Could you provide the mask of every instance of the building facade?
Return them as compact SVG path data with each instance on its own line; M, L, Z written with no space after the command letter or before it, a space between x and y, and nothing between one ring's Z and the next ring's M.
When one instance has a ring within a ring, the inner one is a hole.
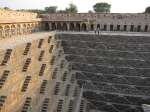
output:
M0 86L0 112L144 112L143 108L149 111L149 106L141 104L150 104L150 42L149 33L141 33L142 32L149 32L150 22L149 24L150 14L118 14L94 13L60 14L50 14L38 15L34 13L6 10L1 9L0 12ZM97 35L90 33L82 32L88 30L93 31L96 27L103 31L122 31L122 33L116 33L108 32L101 35ZM50 32L54 30L67 31L75 31L73 32ZM139 33L127 33L125 32L139 32Z
M137 13L133 14L129 13L76 13L77 14L73 13L69 14L48 14L38 15L38 17L42 18L43 27L47 30L62 30L71 31L69 30L80 31L93 30L98 27L103 31L122 31L141 32L150 32L150 28L149 30L150 24L150 14L146 13Z
M127 13L80 13L60 14L41 14L37 15L36 13L25 12L0 9L0 38L8 37L16 35L26 34L43 30L50 31L58 30L65 31L85 31L90 30L88 31L93 31L94 29L99 27L101 31L118 31L137 32L150 32L150 14L148 13L137 13L133 14Z

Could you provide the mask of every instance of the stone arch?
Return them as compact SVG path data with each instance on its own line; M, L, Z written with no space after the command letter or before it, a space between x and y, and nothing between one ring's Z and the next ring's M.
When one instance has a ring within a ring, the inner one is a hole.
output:
M3 36L3 29L1 25L0 27L0 38L4 37Z
M59 23L57 23L57 30L61 30L61 24Z
M78 23L76 23L76 27L77 31L80 31L80 24Z
M15 25L12 25L11 28L11 34L12 36L16 34L16 30Z
M26 32L26 24L23 24L23 26L22 31L24 35Z
M49 24L47 23L45 23L45 31L49 31L50 27L49 29Z
M10 33L10 28L7 24L4 28L6 28L4 30L5 32L5 36L8 37Z
M21 27L18 23L17 28L17 35L21 34Z
M30 33L31 31L30 24L27 24L27 33Z
M70 31L73 31L74 29L74 24L72 23L70 23Z
M82 23L82 31L86 31L86 24L84 23Z
M67 24L65 23L63 23L63 31L67 31Z
M54 23L52 23L52 31L56 30L56 24Z

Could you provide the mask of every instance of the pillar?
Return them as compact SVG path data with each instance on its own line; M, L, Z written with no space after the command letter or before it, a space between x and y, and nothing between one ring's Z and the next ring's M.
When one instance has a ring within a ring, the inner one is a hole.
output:
M104 25L100 25L100 31L103 31L104 29Z
M141 25L141 30L143 33L145 29L145 25Z
M61 24L61 32L63 29L63 23L59 23Z
M6 31L2 30L2 37L5 37L5 32Z
M113 25L113 31L116 31L117 29L117 25Z
M57 30L57 23L55 23L56 27L56 32Z
M74 28L73 31L76 31L77 27L76 29L76 23L72 23L74 24Z
M106 31L110 31L110 24L108 24L107 27Z
M70 30L69 23L67 23L67 31L69 31Z
M96 28L97 28L95 23L94 26L94 31L95 29Z
M83 29L82 28L82 22L80 25L80 31L81 33Z
M124 31L124 25L120 25L120 31Z
M49 31L52 31L52 23L49 23Z
M127 25L127 30L129 33L130 29L130 25Z

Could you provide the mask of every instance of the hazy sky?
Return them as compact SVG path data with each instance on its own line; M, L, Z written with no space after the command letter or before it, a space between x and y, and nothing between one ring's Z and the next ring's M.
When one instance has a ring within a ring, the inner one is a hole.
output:
M70 2L73 2L78 8L78 12L87 12L89 10L93 10L93 7L92 7L95 3L102 2L106 2L110 4L111 4L111 12L116 13L137 13L144 12L146 7L150 6L150 0L0 0L0 7L5 7L5 6L10 8L11 9L44 9L44 7L53 6L58 6L58 10L67 8Z

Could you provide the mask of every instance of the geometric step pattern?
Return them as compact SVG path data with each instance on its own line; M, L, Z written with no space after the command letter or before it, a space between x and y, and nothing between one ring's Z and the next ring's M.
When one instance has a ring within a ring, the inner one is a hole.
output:
M8 75L10 72L11 71L5 70L3 73L2 77L0 79L0 90L2 88L7 79Z
M31 45L31 43L27 43L25 50L23 54L23 55L27 55L30 49Z
M48 108L49 103L49 99L47 98L46 97L43 103L41 112L46 112Z
M47 80L43 80L43 82L41 86L40 93L40 94L44 94L46 88Z
M44 39L40 39L39 43L38 48L42 48L41 47L43 43Z
M6 53L5 54L4 58L1 64L1 66L6 66L6 64L8 61L12 52L12 49L7 49Z
M38 59L40 61L42 61L42 58L45 52L46 51L41 51L41 52Z
M46 67L46 64L42 64L39 74L39 76L42 76Z
M150 43L150 38L143 36L142 37L138 36L128 36L112 35L114 36L108 35L93 35L73 34L67 35L69 34L62 34L59 36L58 34L58 41L60 41L66 56L66 59L72 67L72 71L76 71L75 77L80 88L84 89L83 96L88 102L88 106L87 108L95 109L99 111L114 112L143 112L141 104L150 104L150 60L150 48L149 41ZM83 111L85 106L84 105L84 99L80 105L80 110ZM75 96L77 95L76 90L77 92L77 87L75 87ZM63 65L63 63L60 64Z
M48 41L48 43L50 43L52 36L49 36Z
M49 51L49 53L52 53L54 46L55 45L51 45Z
M22 112L28 112L29 109L31 105L31 101L32 101L31 97L27 97L22 109Z
M30 63L31 59L32 58L27 58L24 66L23 67L22 72L26 72Z
M5 96L0 96L0 109L1 111L4 105L5 105L5 101L7 97Z
M61 112L62 110L63 100L59 100L57 108L57 111L55 112Z
M21 92L26 92L28 85L31 79L31 76L26 76L26 78L22 87Z

